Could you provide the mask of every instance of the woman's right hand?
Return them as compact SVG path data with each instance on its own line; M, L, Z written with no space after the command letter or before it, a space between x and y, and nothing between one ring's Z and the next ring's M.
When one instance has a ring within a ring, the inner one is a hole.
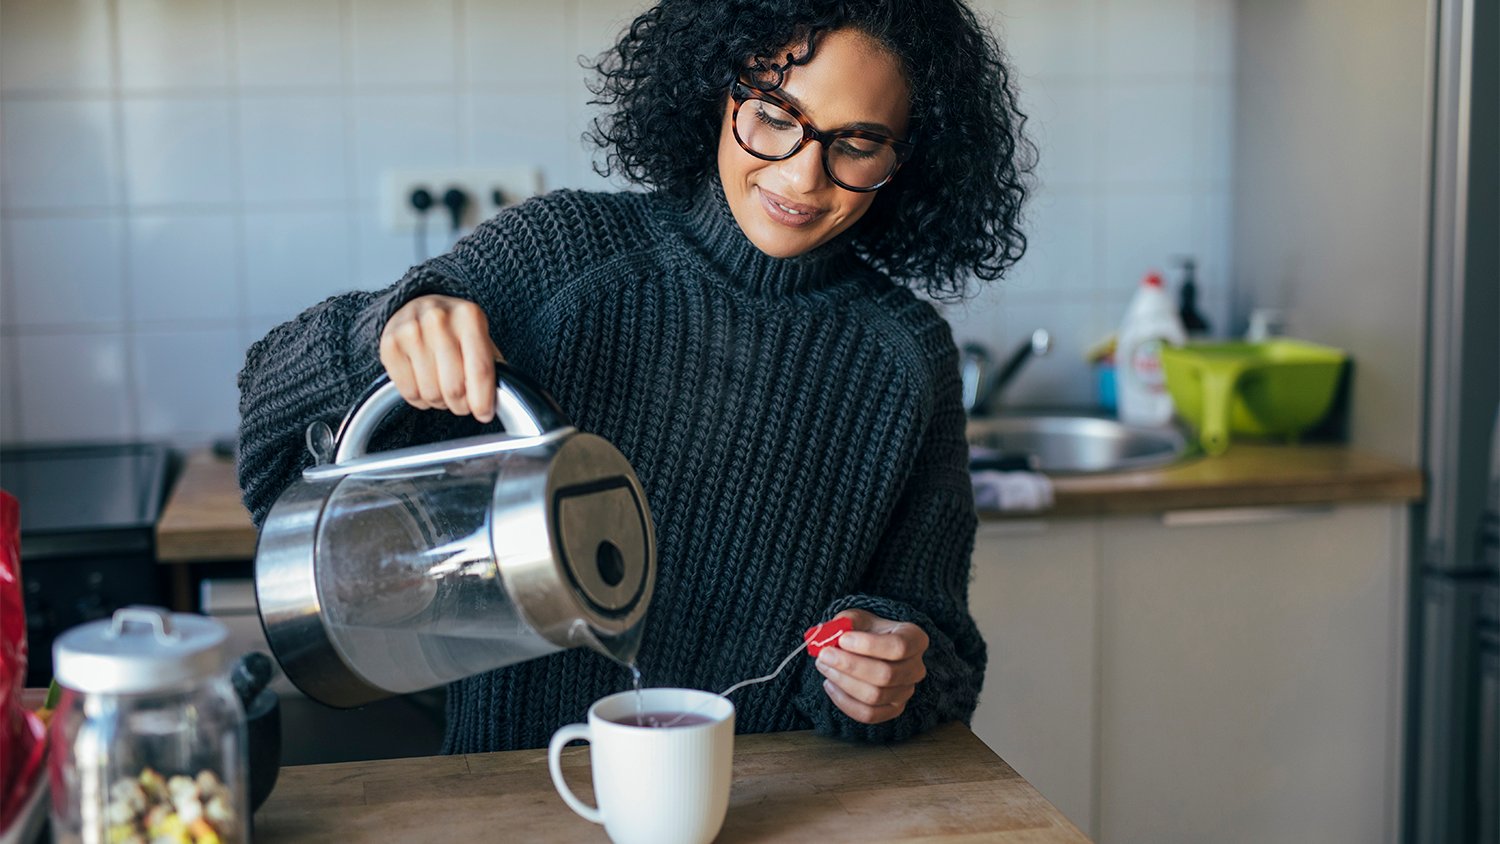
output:
M479 306L468 300L432 293L412 299L393 314L382 330L379 346L380 362L404 399L417 409L444 408L457 415L471 415L485 424L493 419L496 396L495 362L505 360L489 335L487 317Z

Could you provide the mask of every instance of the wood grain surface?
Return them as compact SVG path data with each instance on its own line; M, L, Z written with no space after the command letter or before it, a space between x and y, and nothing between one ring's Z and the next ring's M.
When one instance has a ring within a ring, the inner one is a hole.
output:
M1425 486L1419 469L1340 446L1279 446L1236 443L1223 457L1193 459L1163 469L1055 478L1055 507L1044 512L1019 514L981 513L984 519L1091 516L1161 512L1183 509L1413 501L1421 497ZM252 559L257 534L241 501L232 461L205 450L190 456L170 496L157 529L157 559L165 563Z
M1055 507L1039 516L1088 516L1147 513L1189 509L1391 502L1395 503L1419 500L1425 491L1422 472L1407 465L1342 446L1291 446L1235 443L1223 456L1193 458L1164 468L1127 472L1054 478ZM996 512L989 517L1003 518Z
M169 563L252 559L258 534L241 498L233 460L204 449L189 456L163 510L156 529L158 562Z
M961 724L948 724L905 743L886 746L854 745L803 732L737 736L730 808L717 842L820 842L926 842L948 844L979 842L1046 844L1089 840L1037 791ZM460 756L386 760L284 768L269 800L254 817L256 842L369 842L422 841L606 842L604 830L574 814L556 793L548 775L546 749ZM564 775L582 800L592 803L586 747L573 747L564 752Z

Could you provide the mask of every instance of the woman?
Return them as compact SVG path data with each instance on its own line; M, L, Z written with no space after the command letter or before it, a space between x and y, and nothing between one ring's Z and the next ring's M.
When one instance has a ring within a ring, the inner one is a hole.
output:
M969 559L975 527L955 350L948 325L908 288L961 297L971 278L996 279L1025 249L1016 227L1029 160L1009 75L993 39L959 0L703 4L669 0L641 15L600 62L597 93L610 114L592 133L614 168L649 191L614 195L559 191L504 211L385 291L334 296L252 346L242 375L240 482L256 523L305 464L301 433L314 418L336 420L383 369L414 408L378 447L471 434L494 419L493 361L503 359L541 381L579 427L610 439L636 468L656 522L659 570L639 659L647 684L719 689L765 672L807 626L840 614L854 621L839 646L770 682L736 693L741 732L815 728L826 734L875 742L899 739L973 713L985 666L985 646L966 608ZM575 649L459 682L449 689L447 753L544 746L557 725L581 718L591 701L625 687L626 672L591 650Z

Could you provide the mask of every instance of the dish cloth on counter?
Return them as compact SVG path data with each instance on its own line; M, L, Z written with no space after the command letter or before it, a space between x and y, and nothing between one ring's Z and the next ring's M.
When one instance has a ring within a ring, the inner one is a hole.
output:
M1039 473L1024 471L1002 471L984 470L971 473L976 509L983 510L1016 511L1031 511L1049 509L1054 503L1053 484L1047 476Z

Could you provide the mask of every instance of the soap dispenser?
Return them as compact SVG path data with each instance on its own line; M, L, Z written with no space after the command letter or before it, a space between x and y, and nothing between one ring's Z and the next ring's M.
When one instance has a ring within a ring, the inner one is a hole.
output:
M1170 423L1174 408L1166 387L1161 361L1161 350L1164 345L1182 345L1186 340L1185 331L1166 291L1159 273L1151 272L1145 278L1132 298L1119 331L1115 357L1116 363L1117 414L1122 422L1135 425L1160 426Z

